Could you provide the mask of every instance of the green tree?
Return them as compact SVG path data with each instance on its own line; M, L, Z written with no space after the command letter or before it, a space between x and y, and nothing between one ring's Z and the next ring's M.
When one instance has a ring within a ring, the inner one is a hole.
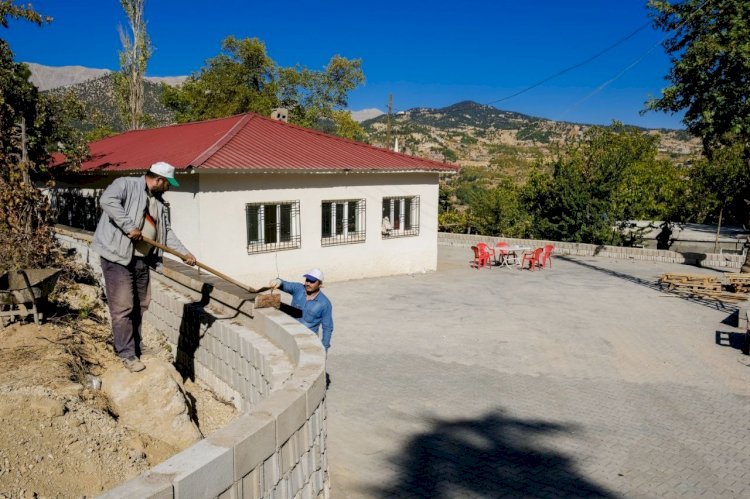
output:
M175 111L179 122L184 122L223 117L248 112L268 115L274 108L281 107L288 109L291 122L306 127L325 129L344 137L359 140L364 139L364 130L344 111L349 93L364 81L360 60L348 60L336 54L322 71L316 71L301 67L280 67L268 56L264 43L256 38L237 39L231 36L222 41L222 53L207 62L206 66L177 88L164 87L163 103Z
M121 0L121 4L128 19L130 35L120 26L119 31L123 49L120 53L120 71L115 77L115 85L120 111L123 121L130 130L137 129L144 127L146 119L143 112L144 100L144 78L148 62L152 53L149 37L146 30L146 23L144 15L145 0Z
M9 19L24 20L34 23L40 26L44 23L49 23L53 20L51 17L43 15L34 10L31 4L19 4L13 0L0 0L0 26L7 28L9 27Z
M646 108L670 112L685 111L683 122L689 131L702 139L704 151L709 160L722 148L739 144L746 167L750 172L750 72L750 4L745 0L685 0L674 3L663 0L650 0L649 5L654 26L672 35L663 45L671 60L671 68L667 78L670 83L659 98L648 102ZM750 273L750 251L741 271ZM742 195L747 199L750 193L746 190Z
M25 64L15 62L13 54L7 42L0 38L0 270L49 264L55 257L55 242L52 228L53 214L47 198L32 184L32 176L43 174L51 152L64 152L74 165L87 151L79 133L70 124L80 109L73 101L40 95L36 87L29 82L30 70ZM0 24L6 27L8 18L23 19L39 24L46 18L29 7L20 7L4 1L0 6Z

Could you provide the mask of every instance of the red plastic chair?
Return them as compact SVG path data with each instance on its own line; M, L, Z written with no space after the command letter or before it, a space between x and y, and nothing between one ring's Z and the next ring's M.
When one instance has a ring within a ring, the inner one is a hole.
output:
M483 242L479 242L476 246L482 251L488 254L491 258L490 262L494 261L496 256L494 248L490 247L485 243Z
M496 249L495 247L496 255L496 260L499 265L504 265L509 266L509 259L515 255L508 250L509 244L506 242L503 241L496 243Z
M547 245L543 247L543 252L541 256L540 265L543 269L549 262L549 267L552 268L552 263L551 254L554 249L554 245Z
M537 248L531 253L524 253L521 264L521 269L523 269L527 260L529 263L529 268L532 272L536 266L540 264L540 260L542 252L544 251L543 248Z
M473 246L471 247L474 252L474 259L472 264L478 269L486 265L488 269L492 267L489 266L490 259L490 255L487 251L483 251L477 246Z

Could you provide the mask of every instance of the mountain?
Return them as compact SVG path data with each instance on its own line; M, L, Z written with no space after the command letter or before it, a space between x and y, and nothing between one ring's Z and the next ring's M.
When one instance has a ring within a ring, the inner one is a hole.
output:
M578 137L592 125L556 121L504 110L470 101L463 101L443 108L416 108L394 114L391 119L391 145L398 139L400 151L436 160L457 162L463 166L479 166L486 167L510 162L518 164L518 159L531 160L550 156L565 141ZM700 150L700 141L683 131L662 129L654 130L640 128L644 133L661 136L660 151L665 157L685 158ZM384 115L364 121L362 125L374 145L386 146L387 139L388 117Z
M82 130L89 131L97 125L108 125L115 131L124 131L125 127L119 114L114 89L114 73L108 72L101 76L68 86L55 88L46 92L53 94L60 94L71 92L85 105L87 114L90 118L89 122L80 124ZM162 85L146 79L144 83L144 111L150 121L149 126L160 126L174 123L175 119L174 112L166 108L161 102Z
M384 114L384 112L376 108L369 108L356 111L351 111L351 115L354 120L361 123L361 122L375 118Z
M62 66L56 67L43 65L29 62L24 62L31 69L31 76L30 81L35 84L40 91L44 91L62 87L70 86L101 77L112 72L110 69L97 69L80 66ZM145 80L157 83L164 83L171 86L180 86L187 78L187 76L177 76L161 77L147 76Z

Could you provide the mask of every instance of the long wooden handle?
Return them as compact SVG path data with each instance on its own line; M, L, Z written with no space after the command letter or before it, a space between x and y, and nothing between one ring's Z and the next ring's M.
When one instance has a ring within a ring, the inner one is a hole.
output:
M226 275L211 267L200 262L196 261L196 266L197 266L243 289L251 293L258 293L269 289L269 287L257 289L257 290L242 283ZM166 252L185 260L188 256L144 236L142 240L147 243Z

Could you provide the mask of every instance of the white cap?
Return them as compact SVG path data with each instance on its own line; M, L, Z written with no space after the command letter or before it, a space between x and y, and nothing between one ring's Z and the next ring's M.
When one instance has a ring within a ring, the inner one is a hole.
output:
M151 172L166 178L171 185L176 187L180 185L179 184L174 177L175 168L168 163L164 162L159 162L152 164L149 170Z
M322 282L324 280L324 276L323 272L319 269L315 268L311 270L304 274L304 277L308 279L320 281Z

